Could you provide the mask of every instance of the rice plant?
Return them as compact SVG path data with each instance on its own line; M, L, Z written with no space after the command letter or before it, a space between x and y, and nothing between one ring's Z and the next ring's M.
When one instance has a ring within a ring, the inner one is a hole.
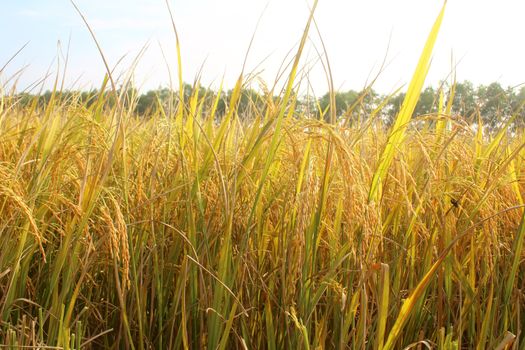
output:
M496 133L485 133L482 124L474 130L463 116L451 113L454 88L440 94L437 113L413 117L414 108L423 87L433 47L444 13L444 6L432 28L398 116L391 125L381 118L380 109L365 112L368 118L349 126L326 116L335 109L304 108L297 89L306 81L299 61L313 23L314 5L282 91L268 89L241 114L239 102L250 83L243 71L228 98L223 90L210 97L197 80L186 97L182 80L171 104L160 103L145 116L134 113L138 96L119 91L110 74L88 104L77 94L64 95L56 83L50 99L43 104L38 96L24 103L14 92L1 94L0 106L0 345L9 348L72 349L122 348L139 349L301 349L382 349L417 348L456 349L469 348L525 349L522 321L525 310L524 236L525 136L521 129L510 131L510 123L502 124ZM355 103L346 115L362 107ZM218 103L227 103L219 114Z

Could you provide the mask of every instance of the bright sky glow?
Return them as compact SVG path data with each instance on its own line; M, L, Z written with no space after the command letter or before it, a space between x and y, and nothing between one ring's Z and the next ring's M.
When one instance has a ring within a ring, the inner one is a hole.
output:
M264 80L272 84L283 59L299 40L308 16L308 3L304 0L172 0L171 5L182 45L183 79L191 83L204 61L203 84L217 87L224 74L226 87L231 88L241 69L247 47L259 16L264 12L248 61L247 70L257 69ZM343 90L362 88L371 72L375 73L383 60L390 39L387 68L374 87L385 94L409 81L428 33L442 5L440 0L319 0L316 19L327 49L336 88ZM513 86L525 82L525 47L523 43L525 2L521 0L449 0L427 82L434 86L450 72L452 54L457 64L458 81L469 80L478 85L498 81L504 86ZM56 73L57 42L61 40L63 53L71 36L71 42L66 87L87 89L100 86L105 70L95 45L82 21L68 0L4 0L0 13L0 31L3 35L0 53L0 68L25 42L30 43L6 69L0 78L3 82L18 70L28 65L18 84L19 91L45 75L49 68ZM173 76L173 82L177 81L175 41L164 0L76 0L78 5L92 27L112 67L125 55L116 72L129 71L132 60L147 42L149 47L135 71L135 83L144 89L168 86L169 76L161 51L162 46ZM328 90L322 65L317 64L310 73L310 81L318 96ZM307 60L314 61L317 53L311 44L305 52ZM322 46L313 27L309 35L319 51ZM52 77L45 86L52 86Z

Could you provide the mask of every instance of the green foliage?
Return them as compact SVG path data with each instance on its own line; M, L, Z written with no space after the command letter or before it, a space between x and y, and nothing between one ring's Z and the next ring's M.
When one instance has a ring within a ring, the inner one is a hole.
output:
M525 102L525 87L514 89L509 87L505 89L497 82L476 87L469 81L456 83L452 109L453 115L463 118L470 123L477 123L478 112L485 126L490 130L495 130L512 116L516 116L512 129L525 123L525 108L520 108ZM367 92L351 90L335 93L336 113L339 119L349 119L350 125L363 120L388 97L371 90ZM133 110L138 116L149 117L159 112L159 107L166 111L178 104L180 94L165 87L139 94L136 89L130 89L124 94L126 103L133 106ZM278 96L269 97L253 89L243 89L238 102L237 113L242 120L251 120L255 114L265 115L266 101L270 97L275 103L279 100ZM316 103L297 97L297 106L303 106L303 116L318 119L321 115L328 121L330 98L327 92ZM424 89L414 111L414 116L422 116L437 112L438 92L434 87L429 86ZM55 93L55 99L65 101L74 101L89 108L98 100L100 93L97 89L87 92L68 91ZM385 122L388 127L399 112L406 93L400 92L390 98L380 112L381 117ZM35 99L40 109L48 104L51 98L52 92L48 91L41 95L22 93L13 97L23 106L29 106ZM224 116L234 91L230 90L219 99L216 111L217 118ZM218 95L217 91L199 86L199 94L206 97L203 101L203 108L209 108ZM193 93L194 86L184 83L184 104L189 107L189 100ZM111 109L115 104L113 95L106 91L103 95L105 107ZM448 95L447 89L444 95Z
M355 103L360 95L359 93L353 90L350 90L346 92L336 92L335 95L336 115L339 117L343 116L349 107L350 107ZM324 119L328 121L330 113L328 109L330 104L330 95L331 94L327 93L319 99L319 104L322 112L327 111L324 115Z

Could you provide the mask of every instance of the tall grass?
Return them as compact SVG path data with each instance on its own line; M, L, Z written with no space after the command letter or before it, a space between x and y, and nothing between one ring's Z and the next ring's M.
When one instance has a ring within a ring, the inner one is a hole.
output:
M473 131L463 118L451 114L451 94L441 97L438 114L412 118L410 110L423 84L428 62L422 61L401 117L389 129L379 117L350 127L314 119L307 111L297 107L296 78L311 16L283 91L277 98L267 91L263 101L254 102L250 118L240 119L237 107L245 82L241 74L224 115L216 115L220 94L210 103L196 82L188 101L182 97L173 108L159 108L146 119L133 115L135 96L121 95L118 104L108 105L108 95L100 94L97 102L87 106L76 97L65 99L57 91L43 107L36 97L32 104L21 105L14 94L0 97L0 344L16 347L171 349L185 348L312 349L320 348L383 349L429 346L440 349L481 348L525 348L522 321L525 311L523 253L525 225L523 210L525 136L522 130L511 136L505 126L493 136Z

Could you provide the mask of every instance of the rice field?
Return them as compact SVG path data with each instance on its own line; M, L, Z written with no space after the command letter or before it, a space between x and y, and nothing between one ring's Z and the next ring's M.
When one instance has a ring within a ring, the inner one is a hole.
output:
M173 103L159 106L145 117L134 113L137 96L119 92L109 74L89 106L78 94L64 96L57 87L45 104L37 98L22 104L15 93L3 92L0 102L0 348L67 349L131 348L135 349L524 349L525 283L524 247L525 135L522 129L510 130L511 120L489 133L479 124L473 129L464 116L452 114L453 87L437 96L438 113L422 116L412 115L423 85L443 14L442 10L429 35L401 109L393 123L386 123L380 113L382 106L366 111L367 117L350 125L337 119L334 109L303 108L297 89L302 81L300 59L312 21L310 17L282 90L269 89L240 116L238 105L248 82L243 72L228 99L222 90L210 98L196 81L189 97L185 97L182 79ZM216 111L220 100L228 104L223 114Z

